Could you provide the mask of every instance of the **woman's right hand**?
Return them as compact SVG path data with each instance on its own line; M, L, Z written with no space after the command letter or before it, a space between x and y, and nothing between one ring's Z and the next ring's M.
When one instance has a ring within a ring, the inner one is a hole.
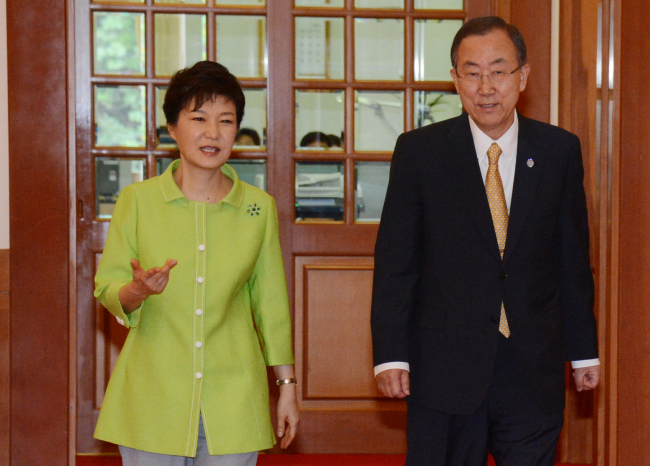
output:
M123 308L126 313L131 312L138 308L147 297L155 294L159 294L163 292L169 280L170 269L177 265L177 261L172 259L168 259L163 267L154 267L145 271L136 259L131 259L131 264L133 271L133 280L128 284L121 288L118 295Z

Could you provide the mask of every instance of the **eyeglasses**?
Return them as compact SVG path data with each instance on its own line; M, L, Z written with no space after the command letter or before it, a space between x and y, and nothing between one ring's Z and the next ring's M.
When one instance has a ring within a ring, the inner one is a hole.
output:
M483 75L477 72L469 73L464 76L457 75L459 79L463 79L466 84L471 85L477 85L481 83L484 76L488 78L492 83L496 84L500 84L502 83L513 74L521 69L521 65L511 72L506 72L502 70L496 70L491 73Z

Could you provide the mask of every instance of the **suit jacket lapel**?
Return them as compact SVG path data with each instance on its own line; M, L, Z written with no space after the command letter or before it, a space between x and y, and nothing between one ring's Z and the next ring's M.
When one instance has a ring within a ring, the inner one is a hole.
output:
M541 165L544 161L543 153L539 147L533 140L525 118L519 115L519 127L517 156L514 182L505 250L503 260L506 261L514 249L517 241L530 210L537 187ZM532 167L527 166L530 158L534 163Z
M458 187L469 212L474 219L478 228L483 235L489 247L493 250L495 255L499 258L499 250L486 192L479 166L467 114L463 113L456 121L448 134L454 148L447 156L447 165L453 181Z

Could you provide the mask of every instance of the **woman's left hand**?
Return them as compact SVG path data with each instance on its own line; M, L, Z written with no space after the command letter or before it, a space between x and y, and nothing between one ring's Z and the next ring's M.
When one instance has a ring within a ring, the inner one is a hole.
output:
M297 428L300 421L300 414L297 401L296 388L296 384L284 384L279 387L280 393L277 410L278 421L277 432L278 437L281 438L281 448L286 449L291 443L295 437L297 432Z

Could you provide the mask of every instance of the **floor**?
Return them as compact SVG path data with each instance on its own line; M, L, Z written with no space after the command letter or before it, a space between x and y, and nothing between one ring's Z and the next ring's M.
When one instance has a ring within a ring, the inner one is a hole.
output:
M258 462L258 466L327 466L331 465L342 466L404 466L405 455L320 455L316 454L312 455L288 455L260 454ZM76 466L121 466L121 459L117 456L104 456L100 457L78 456ZM495 466L491 458L487 466ZM570 466L568 465L561 465L559 462L557 466ZM582 466L580 465L570 465L573 466Z

